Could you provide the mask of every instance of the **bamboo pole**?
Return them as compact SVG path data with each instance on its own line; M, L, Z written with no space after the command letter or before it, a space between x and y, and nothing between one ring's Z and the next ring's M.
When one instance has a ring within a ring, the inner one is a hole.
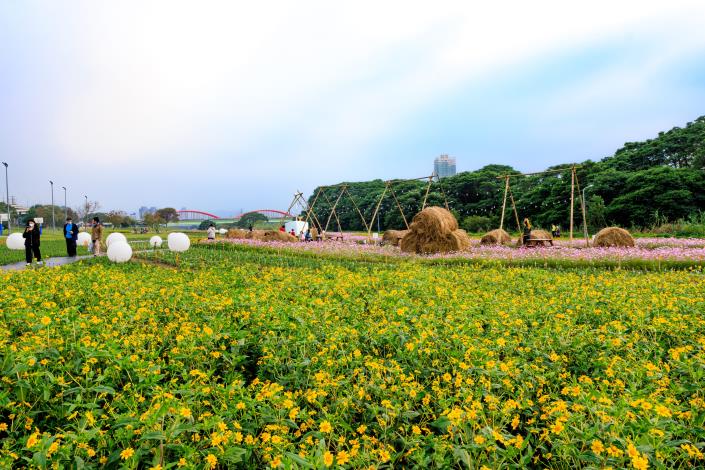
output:
M564 169L548 170L539 172L525 173L520 173L501 175L495 178L500 179L507 177L532 176L537 175L548 174L563 173L569 170L569 168L562 168ZM580 168L582 165L574 165L570 168L573 169Z
M378 202L374 212L371 219L370 223L368 227L368 238L371 237L371 231L375 218L376 217L384 197L385 196L390 184L389 180L385 186L384 190Z
M331 211L328 217L326 224L326 228L325 230L327 231L331 218L334 214L338 223L339 228L341 228L341 227L336 210L336 208L342 196L343 192L342 189L335 202L332 206ZM329 203L330 203L330 199L324 193L324 196ZM342 229L340 231L342 235Z
M522 230L521 225L516 206L511 187L509 187L509 193L512 204L518 230L521 234Z
M584 198L580 188L579 179L576 174L575 178L576 184L576 189L577 189L581 204L582 217L584 238L586 243L586 247L590 246L589 242L589 238L588 229L586 221L586 210Z
M406 218L403 210L401 205L398 200L394 190L393 187L390 187L391 191L391 193L393 197L402 216L405 225L407 230L409 229L409 225Z
M509 177L507 174L505 177L505 188L503 202L501 216L500 225L499 229L502 230L503 228L504 218L506 206L506 202L509 188Z
M444 200L444 202L446 210L450 211L448 201L447 196L443 187L442 181L440 177L438 177L438 181Z
M365 220L363 215L360 210L358 206L355 202L352 196L347 189L347 186L344 186L344 190L354 207L361 218L362 222L365 227L365 229L369 231L368 228L367 222Z
M426 190L422 206L422 210L425 209L426 204L428 196L430 191L433 175L432 175L428 177L429 181Z
M573 246L573 240L574 218L574 201L575 179L575 167L572 168L571 175L571 200L570 205L571 203L570 210L570 245Z
M305 222L308 223L312 215L314 221L321 230L323 227L313 210L320 194L321 194L322 188L319 188L318 192L317 192L311 205L310 206L303 200L303 196L301 194L300 199L304 208L308 207Z
M301 190L297 190L292 201L287 210L287 214L291 214L291 211L295 205L298 201L298 198L303 195L302 194L300 191Z

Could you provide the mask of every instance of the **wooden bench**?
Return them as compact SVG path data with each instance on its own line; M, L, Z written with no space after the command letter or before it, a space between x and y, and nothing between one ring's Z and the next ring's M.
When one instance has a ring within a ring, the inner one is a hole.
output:
M551 239L541 239L533 238L535 239L531 239L527 240L524 246L528 247L545 246L546 246L547 241L550 246L553 246L553 240Z

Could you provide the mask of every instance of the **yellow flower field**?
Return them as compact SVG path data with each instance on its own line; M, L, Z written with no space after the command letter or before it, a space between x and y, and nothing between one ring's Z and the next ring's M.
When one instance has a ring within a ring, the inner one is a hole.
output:
M111 265L104 261L1 275L0 304L0 467L110 468L343 467L596 468L705 467L705 277L701 271L642 272L430 265L407 261L390 264L307 259L292 267L275 266L274 253L257 260L226 253L213 258L183 256L178 269L147 263Z

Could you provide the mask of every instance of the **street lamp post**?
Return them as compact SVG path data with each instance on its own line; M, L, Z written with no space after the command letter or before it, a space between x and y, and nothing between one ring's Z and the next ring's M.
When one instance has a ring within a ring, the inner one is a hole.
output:
M88 204L88 200L87 195L84 195L85 201L85 211L84 222L84 226L88 225L87 224L88 216L88 211L89 209Z
M52 214L52 227L54 231L56 230L55 217L54 200L53 185L53 181L50 180L51 190L51 194Z
M589 188L593 186L593 184L590 184L583 188L582 193L582 207L583 217L584 233L586 241L587 246L589 246L588 235L587 223L586 212L586 208L585 191Z
M65 219L68 218L67 198L67 189L66 187L62 187L62 188L64 191L64 199L65 205L64 203L65 213Z
M6 180L6 198L8 225L8 233L10 233L11 227L11 220L10 211L9 196L8 175L8 163L4 162L1 163L5 166Z

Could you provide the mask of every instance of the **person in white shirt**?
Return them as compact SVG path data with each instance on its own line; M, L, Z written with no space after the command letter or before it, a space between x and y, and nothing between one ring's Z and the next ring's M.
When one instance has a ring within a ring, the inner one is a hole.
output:
M207 239L210 240L215 240L216 238L216 228L214 224L212 223L211 223L208 228L207 231Z

